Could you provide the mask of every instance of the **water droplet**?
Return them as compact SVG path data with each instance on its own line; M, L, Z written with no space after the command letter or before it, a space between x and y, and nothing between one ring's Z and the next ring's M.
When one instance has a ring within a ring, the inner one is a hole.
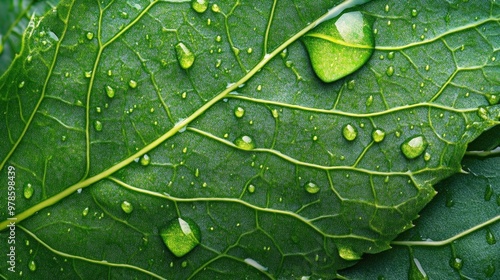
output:
M130 88L134 89L136 88L138 84L137 81L133 80L130 80L128 84Z
M20 89L24 87L25 83L25 81L21 81L18 85L19 90Z
M358 134L356 127L355 127L350 124L347 124L343 127L342 132L343 136L346 140L351 141L355 140Z
M389 5L385 5L384 11L387 12L389 12L390 8L390 6Z
M418 157L424 152L427 147L428 144L426 140L422 135L418 135L408 139L404 142L403 143L400 148L404 155L409 159L413 159Z
M28 263L28 267L30 271L35 271L37 268L36 264L34 260L32 260Z
M424 155L424 159L426 162L430 160L432 157L430 153L426 152Z
M34 192L34 190L33 186L29 183L27 183L26 185L25 183L23 190L23 194L26 199L30 199L32 196Z
M129 16L127 12L121 12L120 14L120 18L121 17L124 19L128 19Z
M208 0L192 0L191 2L191 6L195 12L196 11L198 13L203 13L207 10L208 6Z
M220 8L217 4L213 4L211 8L212 11L216 13L219 13L220 12Z
M82 216L84 217L88 215L89 211L89 209L87 206L82 212Z
M254 193L256 188L255 187L255 186L251 184L249 185L248 185L247 189L249 193Z
M86 78L90 78L92 75L92 71L86 71L84 74Z
M222 37L219 35L217 35L215 39L216 42L221 42L222 41Z
M182 69L189 69L193 64L195 60L195 56L191 51L184 43L180 42L175 46L175 47L177 58L179 64Z
M248 48L247 50L247 54L251 54L253 51L253 49L252 48Z
M180 257L184 256L191 251L200 243L201 239L201 232L199 226L195 222L190 219L186 218L178 218L170 221L166 228L162 230L160 234L164 242L167 247L175 256Z
M129 214L133 211L134 207L133 206L130 202L126 201L124 201L121 203L121 207L124 212L128 214Z
M92 40L94 37L94 33L90 32L88 32L86 33L86 37L88 40Z
M425 70L428 71L430 70L430 65L427 64L425 67Z
M391 60L395 57L395 53L392 51L388 53L387 58Z
M245 113L245 109L241 107L236 107L234 110L234 114L237 118L241 118L243 117Z
M304 188L307 192L311 194L315 194L319 192L320 191L320 187L318 185L313 182L307 182L304 186Z
M350 90L354 89L355 85L355 80L350 80L347 84L347 88Z
M372 132L372 138L374 142L378 143L383 141L385 137L385 133L384 131L380 129L377 129Z
M106 86L105 90L107 95L109 98L113 98L115 96L115 92L113 88L110 86Z
M452 268L457 270L461 270L461 269L463 265L463 260L461 258L455 257L450 259L449 264Z
M148 166L150 164L151 160L151 159L148 154L144 154L140 159L139 161L142 166Z
M361 12L356 12L345 13L334 19L323 22L303 36L303 41L309 54L313 69L318 77L325 82L332 82L354 72L364 65L373 53L374 41L374 36L371 25Z
M26 61L27 59L27 63L31 63L33 58L32 55L28 55ZM1 55L1 51L0 53Z
M496 238L491 230L488 228L486 231L486 240L489 245L493 245L496 244Z
M491 278L495 273L496 270L494 265L493 264L489 264L486 268L485 271L484 271L487 278Z
M102 131L103 127L103 125L100 121L96 120L94 123L94 129L97 131Z
M244 135L235 139L234 144L239 148L245 150L251 150L255 148L255 144L253 140L250 136Z
M370 95L366 100L365 105L368 107L372 105L373 103L373 99L374 101L373 95Z
M500 99L500 95L494 94L486 94L486 97L490 105L495 105L499 103Z
M386 71L386 75L390 77L391 76L394 74L394 68L393 66L389 66Z
M410 266L409 277L408 279L417 280L428 280L429 278L425 271L424 270L418 259L414 258L413 257L413 261Z
M338 245L338 252L340 257L345 260L357 260L361 259L361 255L353 250L352 248L345 246L341 245Z
M492 196L493 196L493 189L491 185L489 184L488 184L485 189L484 197L485 201L490 201Z
M418 10L416 9L412 9L411 11L411 15L412 17L416 17L418 14Z

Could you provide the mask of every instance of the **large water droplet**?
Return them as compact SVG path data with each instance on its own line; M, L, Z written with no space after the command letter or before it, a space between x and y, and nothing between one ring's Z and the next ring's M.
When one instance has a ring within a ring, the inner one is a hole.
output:
M356 11L342 14L338 17L324 22L320 24L305 35L302 39L308 51L313 69L319 78L325 82L332 82L352 73L365 64L373 52L374 42L374 38L371 25L361 12Z
M401 150L405 156L409 159L413 159L418 157L424 152L427 147L428 143L422 135L418 135L408 139L401 145Z
M428 276L421 265L418 259L414 258L410 266L409 277L409 279L416 280L428 280L429 278Z
M192 52L184 43L180 42L175 46L175 48L177 57L179 64L180 65L182 69L189 69L193 64L195 60L195 56Z
M30 199L32 196L34 192L34 190L33 186L29 183L28 182L25 186L24 184L23 193L23 194L26 199Z
M133 211L134 207L133 206L130 202L126 201L124 201L121 203L121 207L124 212L128 214L129 214Z
M195 11L199 13L203 13L207 10L208 6L208 0L192 0L191 2L191 6L193 9Z
M372 138L374 142L378 143L383 141L385 137L385 133L384 131L380 129L377 129L372 132Z
M319 192L320 190L320 188L316 183L312 182L307 182L304 186L304 188L307 192L311 194L315 194Z
M343 127L342 132L344 138L349 141L352 141L356 139L358 134L356 127L355 127L350 124L348 124Z
M234 144L239 148L245 150L250 150L255 148L255 144L253 140L250 136L244 135L235 139Z
M191 251L200 243L201 239L201 233L200 229L196 223L190 219L186 218L179 218L173 220L168 224L166 228L162 230L160 234L165 244L170 251L177 257L181 257L185 255Z
M338 248L338 252L340 257L345 260L357 260L361 259L361 255L353 250L352 248L345 246L339 245Z

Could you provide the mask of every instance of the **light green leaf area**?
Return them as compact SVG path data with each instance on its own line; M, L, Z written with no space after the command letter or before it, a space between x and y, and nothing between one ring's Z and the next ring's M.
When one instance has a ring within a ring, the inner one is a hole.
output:
M353 268L340 272L347 279L418 279L424 279L424 275L431 279L497 279L500 274L500 260L498 256L500 241L500 178L498 172L500 157L484 159L472 158L468 157L463 161L464 169L470 173L456 175L440 183L436 187L438 194L421 213L421 217L416 223L416 227L400 236L397 241L393 242L393 249L375 256L368 257Z
M328 85L320 81L312 70L307 53L299 38L325 19L346 7L366 1L314 1L213 1L203 14L193 10L190 1L66 1L28 26L21 54L0 80L0 176L2 186L9 186L8 170L15 167L15 211L0 207L0 239L6 240L12 231L6 227L15 216L16 273L9 272L10 263L1 262L1 275L10 279L14 275L42 279L60 275L60 279L144 278L195 279L261 279L333 278L339 269L353 265L365 253L375 253L388 249L396 235L412 227L412 221L435 194L433 184L461 170L460 162L468 144L483 131L499 123L499 31L500 7L494 0L429 4L413 0L410 8L395 1L373 1L355 8L374 19L375 49L369 61L356 72ZM173 233L182 242L189 240L176 255L169 250L159 234L179 218L187 222ZM194 57L193 65L178 63L176 46L181 42ZM0 242L2 253L11 250L7 242ZM1 195L0 205L7 205L7 196Z
M2 19L0 22L0 75L6 70L16 54L20 51L22 39L22 35L29 22L30 18L34 15L42 15L49 9L57 5L59 1L55 0L45 1L28 0L18 1L9 0L9 1L0 1L0 18Z

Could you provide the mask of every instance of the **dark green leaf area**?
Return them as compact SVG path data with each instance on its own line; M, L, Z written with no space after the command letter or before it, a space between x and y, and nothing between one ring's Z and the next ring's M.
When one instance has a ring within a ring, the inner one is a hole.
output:
M466 158L463 163L464 169L470 173L456 175L440 183L436 187L439 193L435 198L422 212L414 228L397 238L400 243L415 241L423 242L407 246L393 245L394 248L379 255L368 256L356 267L339 272L348 279L365 279L369 277L380 277L384 279L413 279L411 275L425 274L430 279L497 279L500 272L500 262L498 258L500 226L498 212L500 205L500 179L497 168L500 163L499 157L486 159ZM453 238L440 246L426 246L425 240L430 242L445 240ZM482 224L477 230L461 235L465 231Z

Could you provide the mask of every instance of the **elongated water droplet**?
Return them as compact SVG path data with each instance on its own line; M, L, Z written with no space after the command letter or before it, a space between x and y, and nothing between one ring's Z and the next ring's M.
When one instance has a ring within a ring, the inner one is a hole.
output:
M409 277L408 279L417 280L428 280L429 278L428 276L421 265L418 259L414 258L410 266Z
M245 150L251 150L255 148L255 144L253 140L250 136L244 135L235 139L234 144L239 148Z
M236 107L234 110L234 114L237 118L241 118L243 117L245 113L245 109L241 107Z
M191 2L191 6L195 12L196 11L198 13L203 13L207 10L208 6L208 0L192 0Z
M82 216L84 217L88 215L89 209L87 206L82 212Z
M374 142L378 143L383 141L385 137L385 133L384 131L380 129L377 129L372 132L372 138Z
M351 141L355 140L357 137L358 133L356 127L355 127L350 124L347 124L343 127L342 132L343 136L346 140Z
M315 194L319 192L320 190L320 188L316 183L312 182L307 182L304 186L304 188L307 192L311 194Z
M121 203L121 207L124 212L128 214L129 214L133 211L134 207L133 206L130 202L126 201L124 201Z
M418 157L424 152L427 147L428 143L422 135L418 135L408 139L400 146L401 150L405 156L409 159L413 159Z
M493 245L496 244L496 238L492 231L488 228L486 231L486 240L489 245Z
M113 98L115 96L115 92L113 88L110 86L106 86L105 91L106 89L106 93L109 98Z
M356 11L345 13L334 19L323 22L303 36L303 41L309 54L313 69L319 78L325 82L332 82L352 73L364 65L373 53L374 39L371 23L364 16L361 12Z
M180 257L184 256L191 251L200 243L201 239L201 233L200 229L196 223L190 219L186 218L178 218L170 221L166 228L162 230L160 234L164 242L167 247L175 256Z
M30 271L35 271L37 268L36 264L34 260L32 260L28 263L28 267Z
M356 252L351 248L347 246L339 245L338 248L338 252L340 257L345 260L357 260L361 259L361 254L360 254Z
M129 83L128 82L130 88L134 89L136 88L138 84L137 81L133 80L130 80Z
M485 201L490 201L492 196L493 196L493 190L492 185L488 184L485 189L484 197Z
M33 186L29 183L28 182L25 186L24 184L23 193L23 194L26 199L30 199L32 196L34 192L34 190Z
M182 69L189 69L193 64L195 60L195 56L192 52L184 43L180 42L175 46L175 48L177 57L179 64Z
M394 68L393 66L389 66L386 71L386 75L390 77L391 76L394 74Z

